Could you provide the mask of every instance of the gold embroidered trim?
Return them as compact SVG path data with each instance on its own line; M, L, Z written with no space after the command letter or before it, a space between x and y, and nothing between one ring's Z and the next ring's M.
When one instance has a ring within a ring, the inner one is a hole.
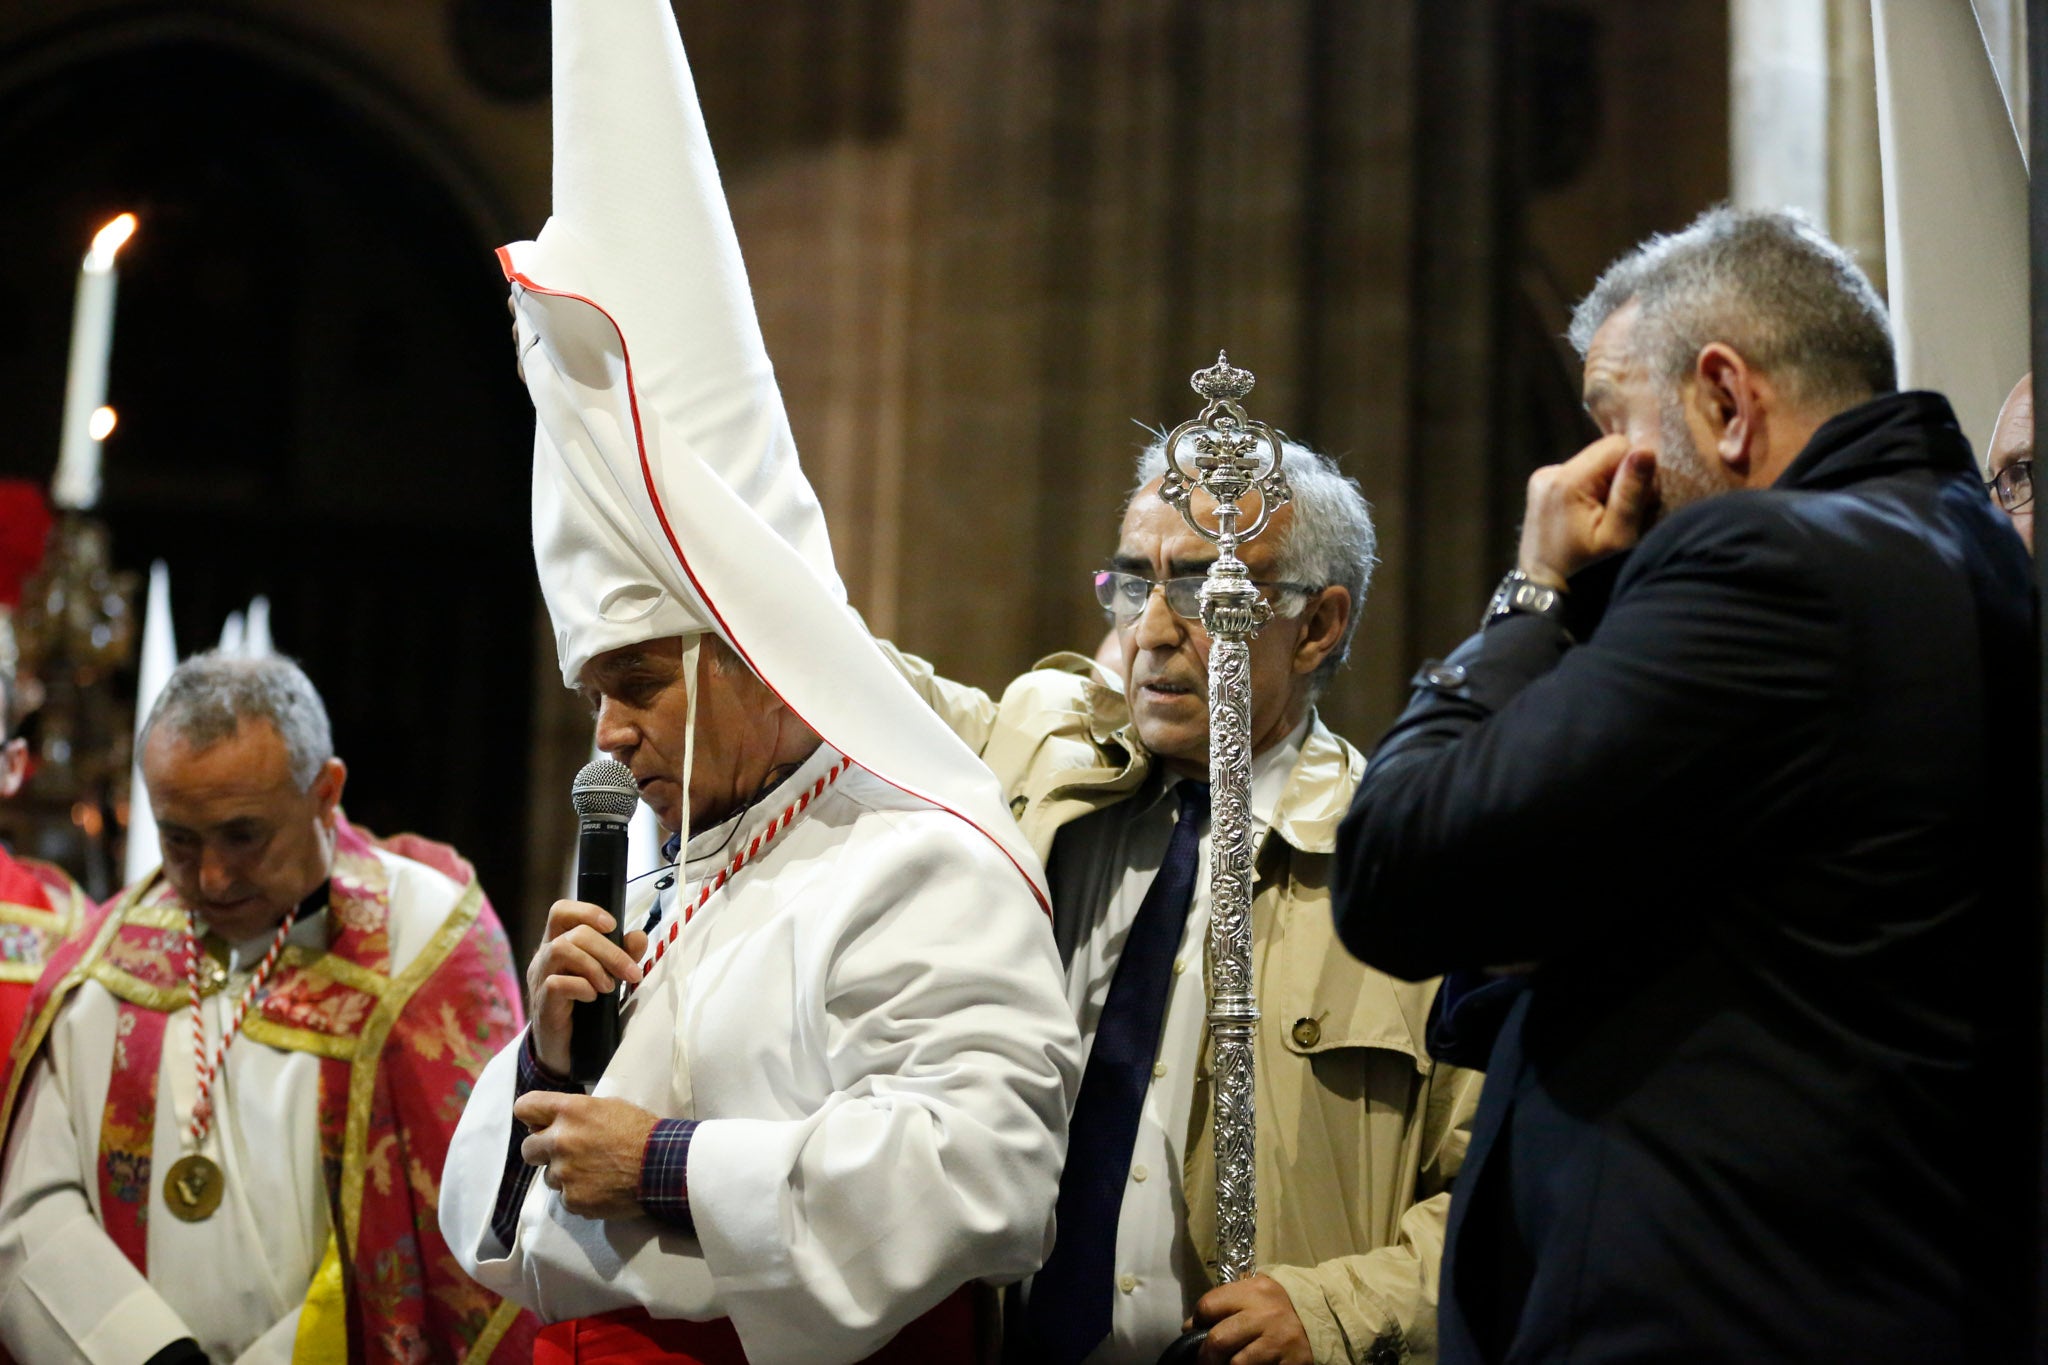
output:
M66 932L71 918L59 910L47 910L18 903L0 902L0 923L17 924L48 931Z
M356 1053L356 1039L348 1036L337 1036L278 1023L253 1011L244 1021L242 1031L245 1036L264 1045L282 1050L304 1052L335 1060L351 1060Z
M16 1038L11 1055L6 1093L0 1096L0 1139L5 1137L27 1068L26 1063L42 1045L58 1011L71 992L86 976L91 966L98 961L107 944L122 925L124 915L148 888L154 879L153 875L139 882L106 917L86 951L52 991L42 1010Z
M133 906L121 913L125 923L151 928L175 930L185 930L188 926L188 918L183 910L164 904L147 906Z
M94 961L88 973L119 998L160 1011L172 1011L189 1003L189 987L155 987L130 973L102 961ZM289 950L283 955L288 966L327 978L344 987L379 999L388 987L388 979L353 962L316 950L295 955ZM222 970L208 973L201 981L201 998L210 997L225 989L231 977Z
M97 981L117 998L158 1012L173 1013L189 1004L189 986L158 987L104 960L105 935L86 955L76 976ZM357 1040L278 1023L258 1013L251 1015L244 1029L264 1045L342 1060L354 1058ZM282 956L286 964L325 977L342 986L379 999L389 987L384 975L322 950L289 945ZM188 926L184 912L164 905L139 906L145 887L139 887L108 918L108 925L117 931L123 924L164 929L182 929ZM201 983L201 998L210 997L227 988L229 975L218 969L206 973ZM0 980L10 979L0 971Z
M69 892L64 907L48 909L15 902L0 902L0 924L19 925L45 936L44 953L39 961L0 961L0 982L15 984L32 984L38 979L51 951L76 933L83 921L84 895L73 886Z
M343 1060L355 1056L355 1039L279 1023L258 1012L249 1014L242 1029L247 1036L267 1046ZM155 987L102 960L94 960L85 973L118 998L157 1012L174 1013L189 1006L189 988ZM225 979L210 978L202 984L202 998L213 996L225 988Z
M374 997L381 997L389 986L389 977L323 949L311 949L293 943L286 947L282 955L283 965L324 976L341 985Z
M519 1305L509 1300L501 1300L500 1304L463 1358L465 1362L487 1362L521 1311Z
M378 1068L384 1045L401 1012L422 983L436 971L474 924L483 900L480 882L472 879L439 928L414 960L393 979L361 1029L351 1067L340 1193L347 1245L352 1251L357 1246L368 1151L368 1130Z
M55 930L60 938L68 938L79 929L92 905L78 885L65 874L63 904L47 910L19 903L0 902L0 922L11 922ZM36 867L53 868L50 864L24 858L16 860L23 866L32 870ZM46 883L42 883L45 896L54 900L58 893Z
M154 1011L169 1013L189 1004L189 991L184 988L170 988L154 986L96 956L84 972L118 998ZM215 994L221 987L220 983L210 980L202 985L202 996Z

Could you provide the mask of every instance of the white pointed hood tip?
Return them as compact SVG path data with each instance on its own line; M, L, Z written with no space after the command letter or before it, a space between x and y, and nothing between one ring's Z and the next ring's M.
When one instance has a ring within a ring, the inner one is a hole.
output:
M799 465L673 15L666 0L555 0L554 10L554 213L537 239L498 251L513 294L522 369L538 415L533 478L535 557L566 686L596 654L653 639L715 631L802 720L855 763L906 792L956 814L998 845L1046 905L1042 869L1012 820L995 779L890 665L846 601L819 504Z

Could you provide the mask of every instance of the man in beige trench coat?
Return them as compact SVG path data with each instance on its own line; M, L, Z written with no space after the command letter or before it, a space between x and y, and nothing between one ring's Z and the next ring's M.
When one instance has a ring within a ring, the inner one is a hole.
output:
M1363 772L1364 756L1315 717L1314 699L1346 655L1374 558L1371 515L1355 484L1320 456L1290 444L1286 466L1296 497L1242 553L1276 611L1253 643L1254 972L1262 1016L1257 1035L1257 1276L1215 1287L1215 1206L1202 973L1208 904L1205 847L1179 943L1119 1208L1094 1214L1114 1237L1114 1263L1057 1280L1062 1303L1039 1303L1062 1252L1031 1283L1008 1331L1016 1358L1150 1363L1191 1318L1212 1331L1204 1362L1245 1358L1303 1363L1433 1360L1437 1280L1450 1194L1479 1087L1478 1074L1432 1063L1423 1041L1436 983L1405 984L1357 962L1336 943L1328 877L1336 830ZM896 656L916 687L996 773L1025 834L1049 868L1058 938L1084 1040L1092 1052L1121 956L1180 822L1207 814L1172 798L1185 785L1207 792L1206 632L1193 616L1202 573L1214 554L1155 493L1164 460L1157 447L1144 454L1111 567L1096 575L1096 591L1113 621L1127 684L1121 689L1081 655L1053 655L1013 682L999 699L938 677L923 660ZM1088 1237L1089 1215L1063 1183L1059 1238ZM1092 1317L1077 1345L1034 1331L1034 1306L1062 1332ZM1079 1109L1070 1166L1085 1160Z

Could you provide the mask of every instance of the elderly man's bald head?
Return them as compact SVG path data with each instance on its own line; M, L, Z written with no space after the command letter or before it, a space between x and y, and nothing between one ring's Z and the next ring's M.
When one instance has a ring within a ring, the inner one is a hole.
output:
M2032 479L2034 455L2034 421L2031 373L2019 380L1999 412L1990 445L1987 471L1994 497L2029 546L2033 546L2034 504L2032 500Z

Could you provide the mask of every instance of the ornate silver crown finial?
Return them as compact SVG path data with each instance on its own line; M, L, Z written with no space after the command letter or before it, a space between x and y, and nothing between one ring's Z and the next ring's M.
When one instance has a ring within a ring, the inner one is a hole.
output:
M1255 375L1230 363L1225 350L1219 350L1216 364L1191 374L1190 386L1206 400L1201 413L1176 427L1163 441L1169 467L1159 490L1161 498L1179 511L1191 529L1223 550L1216 566L1227 577L1244 579L1243 607L1254 612L1264 609L1235 555L1235 546L1260 534L1273 512L1291 496L1281 469L1284 454L1280 435L1264 423L1250 419L1240 401L1255 388ZM1246 522L1239 503L1255 488L1261 495L1259 510ZM1199 514L1191 497L1196 490L1206 493L1215 506ZM1265 618L1262 614L1244 628L1253 631Z
M1250 371L1235 367L1230 364L1224 351L1219 350L1218 360L1214 366L1198 371L1191 376L1191 387L1209 401L1240 401L1255 388L1255 377Z

